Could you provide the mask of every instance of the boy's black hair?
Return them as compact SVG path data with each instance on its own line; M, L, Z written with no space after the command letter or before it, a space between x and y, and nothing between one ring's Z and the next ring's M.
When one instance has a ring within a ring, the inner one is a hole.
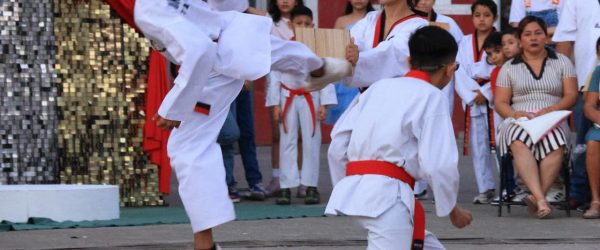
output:
M353 7L350 1L351 0L348 0L348 2L345 9L345 15L351 14L353 11ZM372 1L368 1L366 9L367 12L373 11L375 10L371 2Z
M280 11L277 5L277 0L269 0L269 4L268 5L267 10L273 21L275 23L280 21L282 16ZM302 0L295 0L296 2L296 6L304 6L304 1Z
M477 6L480 5L486 7L491 11L495 18L496 17L497 17L498 8L495 2L491 0L476 0L471 6L471 14L473 15Z
M527 16L521 20L518 25L518 38L520 38L523 33L526 26L531 23L536 23L541 27L543 31L546 36L548 35L547 30L547 26L544 20L541 18L534 16Z
M597 54L600 54L600 38L599 36L596 42L596 50Z
M496 32L494 31L488 35L483 44L483 48L486 49L494 48L498 47L502 47L502 35L500 32Z
M452 35L444 29L436 26L426 26L415 31L411 36L408 43L410 54L410 63L413 69L422 71L433 72L440 69L444 66L455 62L456 55L458 50L458 46Z
M518 30L515 28L511 26L507 28L501 32L502 37L509 34L514 36L514 37L518 39L519 37Z
M312 21L313 17L313 13L311 9L303 5L296 5L291 12L291 20L295 19L293 18L301 15L308 16L311 18Z

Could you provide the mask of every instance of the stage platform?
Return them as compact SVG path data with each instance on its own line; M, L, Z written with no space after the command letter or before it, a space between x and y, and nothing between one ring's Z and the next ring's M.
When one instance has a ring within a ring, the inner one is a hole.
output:
M119 191L118 186L114 185L0 185L0 221L4 220L16 223L22 223L33 217L40 218L47 218L57 222L70 221L103 220L119 219Z

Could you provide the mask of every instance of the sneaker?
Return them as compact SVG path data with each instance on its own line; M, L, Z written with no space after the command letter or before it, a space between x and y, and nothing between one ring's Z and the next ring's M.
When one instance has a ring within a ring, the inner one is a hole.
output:
M279 205L290 205L291 203L291 190L288 188L283 188L285 189L280 189L280 197L276 199L276 204Z
M259 201L263 201L267 198L267 194L264 188L263 187L262 183L258 183L258 184L251 185L249 188L249 195L248 199L253 200Z
M305 204L309 205L318 204L320 203L320 195L316 187L307 187L305 201L304 199Z
M277 196L277 195L280 190L280 181L279 177L272 177L272 178L265 190L267 196L272 197Z
M421 200L427 200L428 198L428 194L427 190L423 190L422 192L414 195L416 199Z
M487 191L476 196L473 200L473 204L486 204L490 203L490 202L494 196L495 192L494 189L491 189Z
M240 201L240 195L238 191L235 187L228 187L229 198L230 198L233 203L239 203Z
M297 190L297 192L296 197L299 198L305 198L307 193L307 186L301 185L300 185Z
M519 190L511 200L513 202L523 202L523 201L528 195L529 194L525 191L523 190Z
M549 202L557 202L564 201L564 200L566 197L565 192L564 192L562 187L560 188L555 187L551 187L547 193L546 196L546 200Z

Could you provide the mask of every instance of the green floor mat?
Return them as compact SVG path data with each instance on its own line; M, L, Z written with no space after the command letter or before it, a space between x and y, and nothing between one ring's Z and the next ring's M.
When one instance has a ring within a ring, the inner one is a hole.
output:
M14 223L7 221L0 222L0 231L40 230L45 229L87 228L104 227L135 226L166 224L183 224L190 223L182 207L147 207L145 208L121 208L120 213L120 219L99 221L86 221L74 222L70 221L58 222L45 218L30 218L27 223ZM268 204L235 204L237 220L251 220L274 219L309 217L319 217L324 215L324 207L320 206L313 206L297 205L283 206Z

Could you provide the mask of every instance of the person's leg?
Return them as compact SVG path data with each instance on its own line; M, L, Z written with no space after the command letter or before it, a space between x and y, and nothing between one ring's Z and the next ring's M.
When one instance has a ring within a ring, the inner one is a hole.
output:
M208 229L203 231L195 233L194 236L194 243L195 241L194 248L195 250L206 249L206 250L211 249L214 245L213 237L212 233L212 229Z
M284 129L283 124L280 125L280 134L281 138L280 145L280 167L281 171L280 176L280 184L282 193L282 197L276 200L276 204L289 204L290 200L290 189L299 186L300 182L300 178L297 163L297 150L298 130L299 126L297 106L298 98L295 98L289 106L286 115L280 119L285 120L287 132Z
M600 141L589 140L587 144L587 151L586 155L587 169L590 186L591 189L592 201L590 205L590 209L585 213L590 217L594 217L588 214L595 212L600 215Z
M240 152L245 171L245 176L249 186L253 186L262 183L262 175L259 168L256 151L254 124L252 98L252 92L250 91L242 90L236 100L237 110L236 114L238 125L240 129L240 135L239 144Z
M236 182L233 172L234 166L234 160L233 145L231 144L222 144L220 145L221 149L223 158L223 162L225 166L226 180L227 186L230 187L235 187L237 183Z
M302 162L303 165L300 171L300 183L306 188L305 204L316 204L320 203L320 196L317 190L318 180L319 179L321 135L320 122L316 116L314 118L315 125L313 129L313 119L306 99L304 97L298 98L299 114L299 121L302 138L302 149L303 147ZM315 115L318 110L320 103L318 99L318 94L312 96L313 100L313 107L315 107Z
M279 191L280 189L280 169L279 165L280 161L280 123L276 122L273 116L273 108L269 108L269 113L271 120L272 135L271 154L272 178L266 189L268 195L270 196Z
M592 124L584 115L583 110L583 105L584 103L583 96L580 92L575 107L573 108L573 112L575 120L576 138L576 146L572 155L572 161L573 163L571 175L570 174L571 180L570 196L574 204L581 205L589 200L589 188L585 158L585 136Z
M555 182L559 174L560 170L562 166L564 151L562 147L561 148L552 152L544 157L540 163L540 177L542 192L545 194Z
M542 190L539 172L537 163L535 157L531 151L523 142L519 141L514 141L510 146L511 151L513 155L515 168L516 168L517 172L536 200L544 200L545 198L544 192Z
M488 203L494 194L489 190L494 190L496 186L493 171L493 166L490 160L489 135L485 114L480 116L471 117L470 143L474 169L479 193L481 194L473 201L476 203Z

